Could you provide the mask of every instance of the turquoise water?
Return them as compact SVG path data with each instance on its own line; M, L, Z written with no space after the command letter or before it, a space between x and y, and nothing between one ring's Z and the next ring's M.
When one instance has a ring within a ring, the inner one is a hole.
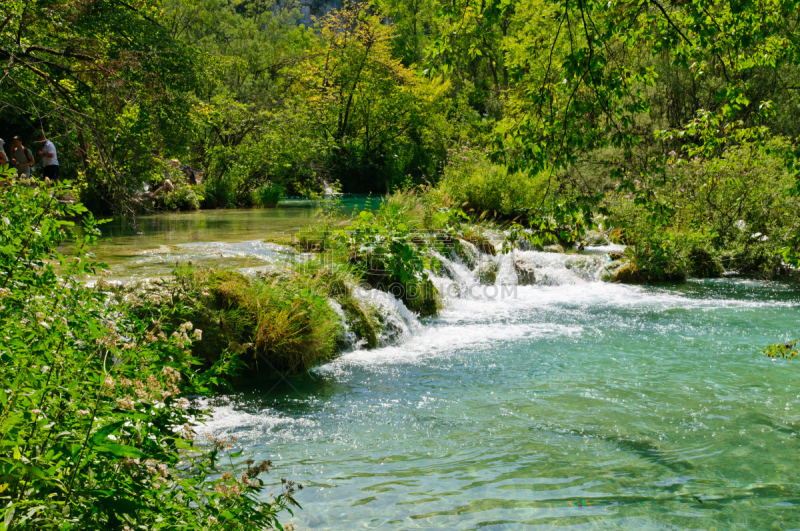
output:
M97 260L109 265L116 279L135 279L170 275L176 261L198 260L209 266L248 267L261 264L260 258L249 251L254 241L259 243L265 238L287 237L302 229L319 222L320 202L305 200L285 200L275 208L263 209L226 209L160 213L139 216L134 220L118 219L100 226L102 236L94 251ZM374 207L380 204L380 198L348 194L339 199L339 210L344 216L361 209Z
M766 344L799 337L800 291L790 284L724 279L654 287L617 286L596 281L601 254L579 257L529 252L518 255L536 267L537 286L513 286L502 296L478 290L478 297L451 297L440 318L420 321L405 315L404 333L398 342L373 351L355 350L305 376L263 383L256 389L208 401L215 415L200 432L237 436L245 459L272 459L276 466L269 478L279 492L279 477L289 477L306 485L297 497L303 507L292 520L298 530L421 529L486 530L576 529L657 530L800 529L800 377L800 363L769 359L756 352ZM164 216L142 234L114 235L108 245L118 250L112 269L119 278L164 274L175 260L193 259L205 264L245 267L283 260L280 249L260 241L263 234L313 222L313 207L304 207L282 223L277 211L232 211ZM452 263L454 280L436 279L439 286L470 285L472 272ZM206 223L192 232L179 224L196 221Z
M518 287L516 299L454 301L439 319L426 321L406 343L369 352L355 351L303 378L266 383L257 390L214 401L215 416L207 428L219 434L237 434L247 457L274 459L278 465L273 474L291 477L308 485L297 497L304 508L293 521L301 529L482 529L800 529L800 501L798 435L800 428L800 364L771 360L755 352L763 344L794 337L800 311L800 293L788 285L727 279L664 287L632 287L580 281L554 286Z

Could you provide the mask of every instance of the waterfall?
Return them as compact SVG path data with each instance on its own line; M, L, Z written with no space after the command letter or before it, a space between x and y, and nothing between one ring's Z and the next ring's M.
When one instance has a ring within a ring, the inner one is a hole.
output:
M357 350L366 344L366 339L359 339L355 332L351 330L347 320L347 316L342 307L335 299L328 299L328 303L339 317L342 325L343 333L342 331L341 341L344 345L343 351L350 351Z
M366 289L358 286L352 293L355 298L375 310L383 326L378 338L381 346L402 342L409 339L423 327L415 314L407 309L403 302L388 293L375 289Z

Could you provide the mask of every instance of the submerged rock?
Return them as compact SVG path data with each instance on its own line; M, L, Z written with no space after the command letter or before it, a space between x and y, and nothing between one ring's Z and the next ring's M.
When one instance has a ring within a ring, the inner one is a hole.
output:
M514 269L517 275L518 285L525 286L535 284L536 280L535 271L533 264L523 259L517 259L514 263Z

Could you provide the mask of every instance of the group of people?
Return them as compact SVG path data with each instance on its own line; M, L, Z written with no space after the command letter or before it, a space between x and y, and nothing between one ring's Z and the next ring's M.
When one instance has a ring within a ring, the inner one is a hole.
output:
M11 141L10 148L10 156L6 153L4 140L0 138L0 166L10 165L16 169L19 178L30 179L32 169L35 163L35 158L33 154L23 143L19 136L14 136ZM59 163L55 146L52 141L48 140L43 133L39 133L35 139L36 143L42 144L41 149L37 152L41 160L43 172L43 176L48 178L52 181L59 179Z

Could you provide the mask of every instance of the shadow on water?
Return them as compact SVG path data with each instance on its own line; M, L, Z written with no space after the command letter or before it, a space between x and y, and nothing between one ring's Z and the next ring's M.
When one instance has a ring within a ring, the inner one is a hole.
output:
M318 409L318 405L324 403L333 397L342 397L351 391L351 387L331 374L306 373L301 375L260 377L256 379L249 379L237 385L235 391L235 399L238 407L246 411L255 413L267 409L290 416L301 416L310 414Z

